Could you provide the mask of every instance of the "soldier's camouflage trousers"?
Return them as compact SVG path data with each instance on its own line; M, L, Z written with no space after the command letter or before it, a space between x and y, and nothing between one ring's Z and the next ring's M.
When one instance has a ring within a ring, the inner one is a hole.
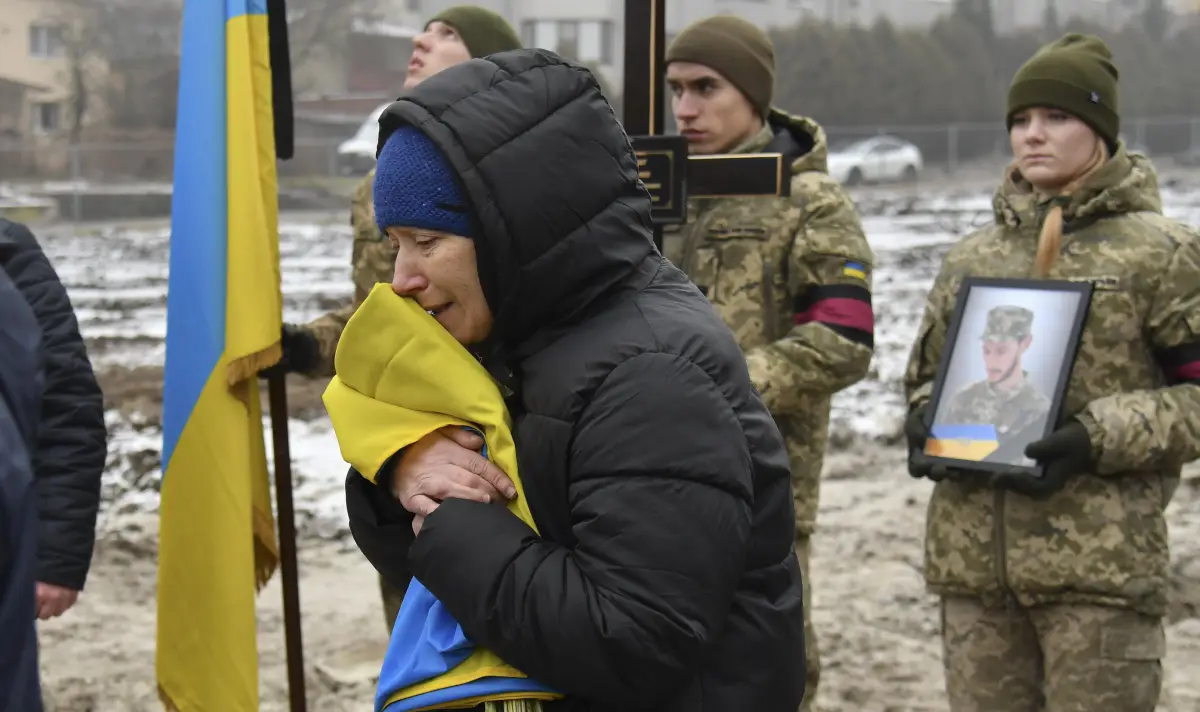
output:
M387 629L387 634L390 638L406 589L397 589L386 582L381 575L379 581L381 596Z
M1132 611L1094 605L1062 604L1024 608L1014 602L1011 607L986 608L974 598L949 597L942 600L943 657L950 712L1153 712L1158 702L1163 681L1162 660L1165 655L1165 635L1162 620Z
M817 638L812 621L812 606L810 566L811 546L811 537L807 535L798 535L795 542L795 549L802 575L802 597L804 611L806 666L805 674L806 684L804 696L799 712L811 712L815 707L815 701L821 668Z

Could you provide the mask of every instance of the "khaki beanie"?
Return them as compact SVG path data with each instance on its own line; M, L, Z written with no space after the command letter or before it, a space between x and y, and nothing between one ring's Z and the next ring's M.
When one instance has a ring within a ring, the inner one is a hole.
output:
M748 21L731 15L718 15L697 21L683 29L667 49L665 60L667 64L678 60L705 65L718 72L742 92L762 117L766 116L772 103L775 75L775 60L773 47L766 33Z
M1091 126L1110 147L1116 144L1120 129L1118 86L1119 72L1112 60L1112 54L1104 41L1093 35L1070 33L1040 48L1014 75L1007 97L1006 125L1010 130L1014 114L1030 107L1053 107L1069 113Z
M478 58L504 51L522 49L521 41L512 27L503 17L482 7L471 5L460 5L445 9L430 19L426 26L436 21L440 21L452 27L458 32L472 57Z

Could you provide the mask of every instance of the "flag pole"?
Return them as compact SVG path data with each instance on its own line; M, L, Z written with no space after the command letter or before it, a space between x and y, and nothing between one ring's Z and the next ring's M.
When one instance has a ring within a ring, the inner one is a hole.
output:
M293 495L293 483L289 442L286 373L274 371L268 378L269 406L273 443L284 619L290 707L291 712L307 712L304 669ZM294 154L294 128L289 43L285 0L267 0L268 33L271 69L275 148L278 160L289 160Z
M290 705L291 712L305 712L307 708L299 595L293 500L293 484L289 445L287 396L285 374L273 371L268 378L269 406L273 442L281 569Z

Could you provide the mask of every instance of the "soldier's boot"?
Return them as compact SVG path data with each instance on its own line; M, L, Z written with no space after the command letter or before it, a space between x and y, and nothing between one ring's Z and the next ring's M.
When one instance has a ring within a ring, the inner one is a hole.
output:
M802 588L804 616L806 665L805 674L805 694L798 712L812 712L815 708L815 703L821 671L821 665L817 638L812 620L812 594L810 569L811 539L809 535L798 535L795 542L795 549L802 575Z
M386 582L381 575L379 578L381 596L387 629L387 633L389 638L394 628L396 619L398 615L403 599L405 593L405 589L397 589Z

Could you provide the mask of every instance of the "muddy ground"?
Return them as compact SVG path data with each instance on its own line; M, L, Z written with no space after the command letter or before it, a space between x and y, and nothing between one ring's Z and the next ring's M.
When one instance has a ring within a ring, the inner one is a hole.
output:
M914 481L903 472L900 448L861 444L829 458L813 559L814 615L819 629L824 670L818 709L824 712L944 712L935 598L924 593L920 575L922 526L929 483ZM61 619L40 625L43 677L49 710L67 712L135 712L160 710L154 682L156 516L133 512L110 520L98 545L88 588L77 606ZM300 543L300 590L309 710L334 712L370 710L378 665L387 643L374 573L348 539L305 536ZM1193 477L1181 487L1170 510L1175 564L1174 597L1169 628L1168 686L1160 710L1195 712L1200 704L1200 560L1200 473L1193 468ZM259 596L262 711L288 710L281 592L277 575Z

